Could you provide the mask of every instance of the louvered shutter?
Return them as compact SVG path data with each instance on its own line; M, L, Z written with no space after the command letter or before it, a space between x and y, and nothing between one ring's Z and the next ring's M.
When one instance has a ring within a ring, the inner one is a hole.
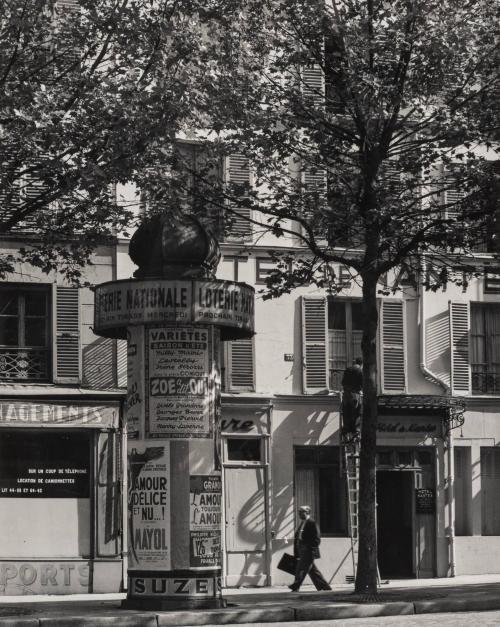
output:
M327 302L325 297L302 296L302 340L303 352L302 356L303 362L303 392L311 394L328 392L328 334L327 311Z
M78 383L80 379L80 344L79 321L79 289L72 287L56 286L55 291L55 338L54 365L55 381L61 383Z
M255 391L254 348L253 338L248 339L243 339L226 342L227 350L227 365L229 366L227 376L229 391Z
M470 394L471 382L471 373L469 351L470 314L469 303L465 302L455 302L451 301L449 305L451 341L451 372L452 392L462 394Z
M118 387L127 387L127 340L116 340L116 355L117 371L116 378Z
M250 221L251 215L251 210L246 207L241 207L237 201L228 203L232 212L227 212L225 223L225 231L226 239L230 240L247 241L252 238L252 225ZM248 159L240 154L235 154L228 157L226 167L226 182L240 187L241 200L245 199L245 189L249 189L250 185L250 169Z
M323 70L319 64L311 64L303 66L301 73L301 89L304 97L316 106L323 106L325 102L325 83Z
M319 210L326 201L327 187L327 176L325 170L309 164L304 163L302 174L302 182L304 194L303 196L304 208L304 216L313 230L315 237L325 239L327 236L327 228L322 222L322 212Z
M392 393L401 393L406 391L406 362L405 339L405 314L403 301L396 301L386 300L382 302L381 313L381 325L382 365L382 386L383 392Z

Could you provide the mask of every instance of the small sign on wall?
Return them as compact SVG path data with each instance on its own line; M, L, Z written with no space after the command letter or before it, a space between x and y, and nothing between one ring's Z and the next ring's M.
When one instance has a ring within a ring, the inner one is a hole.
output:
M434 489L430 488L417 488L415 494L416 492L416 514L433 514L435 511L435 493Z

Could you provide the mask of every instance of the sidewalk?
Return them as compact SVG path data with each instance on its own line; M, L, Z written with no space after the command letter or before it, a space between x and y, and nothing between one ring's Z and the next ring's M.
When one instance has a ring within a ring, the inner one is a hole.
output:
M500 575L485 576L462 576L451 579L399 580L383 584L376 599L368 600L353 595L353 585L337 585L333 591L317 592L307 585L298 593L293 593L284 587L232 589L223 590L228 607L216 610L148 611L121 610L120 604L124 594L59 597L0 597L0 627L136 627L220 625L329 619L337 619L460 611L476 611L500 609Z

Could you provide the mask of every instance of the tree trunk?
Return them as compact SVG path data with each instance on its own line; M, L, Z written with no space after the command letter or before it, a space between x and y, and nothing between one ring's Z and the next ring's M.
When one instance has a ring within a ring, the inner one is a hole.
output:
M372 275L364 275L363 280L363 301L364 325L362 343L363 367L363 408L361 428L358 520L359 538L358 566L356 575L355 592L361 594L377 594L377 548L376 525L376 445L377 423L377 362L376 343L378 323L377 298L377 279Z

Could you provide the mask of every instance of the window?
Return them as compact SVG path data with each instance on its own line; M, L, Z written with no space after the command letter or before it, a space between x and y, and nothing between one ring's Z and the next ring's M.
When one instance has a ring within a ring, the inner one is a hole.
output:
M347 516L345 480L340 467L340 447L328 446L298 446L294 448L295 472L295 502L296 508L300 505L309 504L312 510L311 514L318 524L323 535L347 535Z
M228 461L257 462L262 462L261 449L261 438L227 438L227 457Z
M329 297L328 302L328 331L329 353L329 387L333 390L339 390L341 386L342 375L346 367L352 364L354 358L362 356L361 350L362 328L363 320L362 305L360 301L343 301Z
M305 394L326 394L330 390L340 389L343 370L357 357L361 357L361 344L363 319L361 301L311 295L302 296L302 334L303 390ZM406 389L405 302L401 300L392 300L388 299L381 302L380 311L380 337L381 377L382 391L405 393Z
M17 533L1 534L0 547L3 555L15 555L22 559L31 558L47 558L54 555L62 557L89 556L91 548L91 480L92 458L91 448L92 436L89 430L79 429L68 430L59 428L35 429L22 429L13 430L2 429L0 433L0 496L2 500L0 510L0 525L2 529L16 529Z
M0 380L46 381L51 378L50 324L49 290L43 287L21 287L10 285L0 288Z
M482 535L500 535L500 448L490 447L481 447L481 453L480 457L481 465L482 514Z
M274 273L278 273L277 264L272 259L266 258L256 258L256 284L266 284L266 279Z
M473 303L470 308L471 322L471 354L472 388L473 393L480 394L498 394L500 390L500 305L495 304Z

